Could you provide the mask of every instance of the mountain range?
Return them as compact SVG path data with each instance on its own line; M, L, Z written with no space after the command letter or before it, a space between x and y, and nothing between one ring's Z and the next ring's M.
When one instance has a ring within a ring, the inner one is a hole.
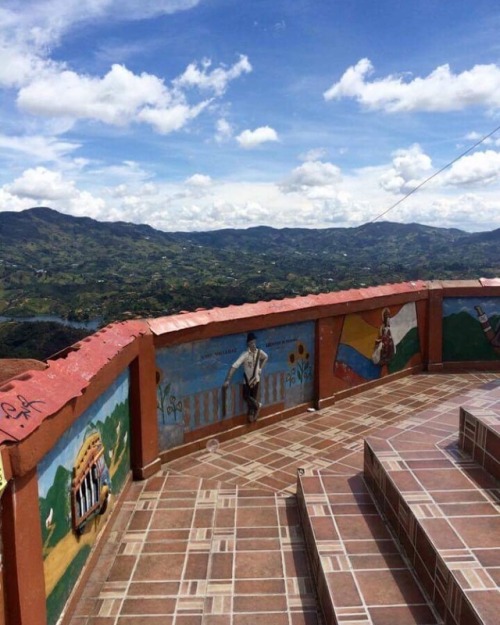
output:
M414 279L461 279L500 276L500 230L477 233L413 224L378 222L354 228L302 229L258 227L241 230L228 229L209 232L161 232L149 226L120 222L101 222L85 217L73 217L45 207L38 207L19 212L1 212L0 221L0 315L15 317L48 314L74 319L98 318L107 321L139 316L157 316L188 310L271 299Z

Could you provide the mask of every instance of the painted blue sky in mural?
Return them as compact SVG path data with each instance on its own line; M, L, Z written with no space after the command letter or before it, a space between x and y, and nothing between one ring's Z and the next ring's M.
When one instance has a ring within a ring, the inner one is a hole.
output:
M446 317L453 314L457 314L461 312L465 312L477 319L477 311L475 310L475 306L481 306L482 309L488 316L500 314L500 298L496 297L492 297L490 298L445 298L443 301L443 316Z
M242 352L246 350L246 332L167 348L158 352L157 363L163 374L161 384L172 383L171 393L179 397L183 397L221 387L231 366ZM287 370L289 354L295 351L298 342L302 342L309 353L311 362L314 362L314 322L288 325L254 332L257 337L257 346L268 354L269 359L264 370L264 376ZM233 383L243 382L243 375L241 367L233 377Z
M70 471L75 460L75 456L83 442L86 429L90 422L105 421L106 417L111 414L116 406L128 400L129 386L129 379L128 372L124 372L92 405L64 434L53 448L41 461L38 469L39 479L38 484L40 497L45 497L48 490L53 483L55 474L59 466L63 466Z

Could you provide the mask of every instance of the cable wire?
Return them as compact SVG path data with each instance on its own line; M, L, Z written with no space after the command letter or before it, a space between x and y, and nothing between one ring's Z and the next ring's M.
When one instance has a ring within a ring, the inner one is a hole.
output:
M368 225L376 221L395 208L418 190L434 178L436 177L470 152L480 145L494 134L500 130L500 126L497 127L451 161L423 181L392 205L377 216L363 225Z

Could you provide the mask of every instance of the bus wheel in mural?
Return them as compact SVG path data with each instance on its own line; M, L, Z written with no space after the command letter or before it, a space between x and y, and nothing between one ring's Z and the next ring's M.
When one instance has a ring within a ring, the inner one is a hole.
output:
M78 536L83 533L86 525L97 515L102 515L106 512L110 495L110 478L109 471L104 458L104 447L99 432L94 432L84 440L75 461L73 472L71 495L72 525L74 531Z

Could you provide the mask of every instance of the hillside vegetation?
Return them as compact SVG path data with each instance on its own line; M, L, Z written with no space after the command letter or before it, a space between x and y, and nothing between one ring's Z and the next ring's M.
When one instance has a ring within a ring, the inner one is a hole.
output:
M146 226L120 222L108 223L65 215L48 208L39 207L21 212L2 212L0 220L0 315L16 317L43 314L53 314L79 320L102 318L105 322L139 316L158 316L202 307L206 308L416 279L439 279L491 277L500 275L500 231L472 234L454 229L433 228L416 224L374 223L357 228L307 229L275 229L267 227L209 232L165 233Z

